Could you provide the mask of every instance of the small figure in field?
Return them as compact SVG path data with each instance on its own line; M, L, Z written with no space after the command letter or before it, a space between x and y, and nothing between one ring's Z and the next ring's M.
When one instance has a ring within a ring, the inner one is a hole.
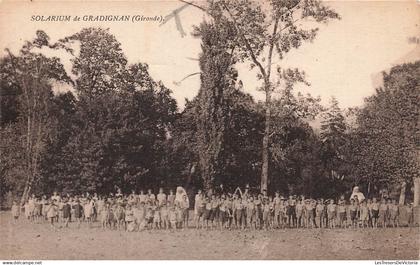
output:
M388 227L392 225L391 220L391 211L392 205L392 201L389 197L386 202L387 206L386 218L386 222L387 226L385 227Z
M180 208L181 206L183 224L182 224L184 228L188 228L189 222L189 208L190 206L189 201L187 195L188 194L183 194L181 203L180 204Z
M144 230L147 225L147 222L145 217L146 215L146 209L145 204L144 202L140 202L134 212L135 222L136 222L138 231L140 231Z
M84 213L85 223L86 221L89 225L90 227L91 220L91 216L93 211L92 207L91 200L88 198L86 202L83 207Z
M319 199L317 204L316 207L316 216L318 223L318 227L321 228L325 227L324 218L324 212L325 206L323 200L324 199Z
M163 188L159 188L159 193L157 194L157 198L156 196L159 206L163 205L163 203L166 203L167 199L167 197L165 193L163 192Z
M18 219L20 215L20 207L17 202L18 201L13 201L13 202L12 206L11 211L13 218L13 222L16 223L17 223Z
M152 229L153 227L154 211L153 205L152 202L149 201L146 207L146 214L145 216L148 229Z
M360 206L360 223L363 229L364 228L369 226L369 209L366 201L363 201Z
M41 212L42 220L45 220L43 221L47 220L46 212L47 202L48 204L47 197L44 195L43 195L40 202L42 206L42 208Z
M118 203L117 207L114 212L114 213L116 220L117 229L120 230L125 230L125 212L123 207L121 203Z
M304 223L303 216L303 208L304 206L301 199L300 198L297 202L296 209L297 227L298 228L304 227L303 226L303 221Z
M205 208L206 204L204 196L201 192L201 190L199 190L198 193L195 198L195 214L196 228L199 229L201 223L201 227L202 229L204 225L205 215ZM172 204L171 207L173 206Z
M135 228L135 225L134 212L132 208L131 204L127 204L125 212L125 223L126 231L129 232L133 232Z
M247 226L247 228L254 229L255 229L255 208L254 197L250 195L249 200L246 205Z
M167 198L168 204L169 207L173 205L175 200L175 196L173 191L174 190L170 189L169 194Z
M380 226L384 228L387 227L388 208L388 204L387 204L385 199L382 199L380 204L379 207L379 218L378 222Z
M245 215L244 210L245 212L243 201L242 203L242 198L238 198L235 204L236 216L236 227L238 228L245 229Z
M205 198L205 203L204 216L203 221L205 222L204 224L204 228L209 228L209 224L211 216L211 212L212 206L210 198L206 197Z
M409 227L413 227L414 223L413 205L413 204L414 203L408 203L407 208L406 206L407 218L408 218L407 221Z
M282 197L280 197L281 201L280 208L280 228L286 228L287 222L287 211L289 207L288 203L286 199Z
M42 219L42 207L41 200L38 198L34 198L34 218L35 222L39 223L38 222Z
M68 199L64 199L66 200L63 202L62 210L63 216L64 226L67 227L71 217L71 207L69 203Z
M336 218L337 214L336 209L337 211L337 206L335 203L334 199L330 199L329 203L327 207L327 212L328 218L329 228L335 228L336 224Z
M73 204L74 216L76 223L77 221L78 228L80 228L80 226L83 216L83 207L80 203L80 201L77 197L74 206Z
M169 229L170 224L169 222L168 213L168 209L167 204L169 204L165 202L160 206L160 210L161 228L164 229Z
M183 209L182 209L180 204L175 202L175 207L176 205L175 209L177 221L176 219L176 228L181 228L183 227L183 223L184 219L183 216Z
M373 228L377 228L378 226L379 216L379 212L380 204L378 203L376 198L375 197L372 199L371 210L372 222L372 226Z
M275 225L274 220L274 214L275 216L274 210L275 206L274 205L274 201L272 196L269 196L268 202L269 206L269 210L270 210L268 218L269 224L269 228L272 229L273 229Z
M307 228L313 228L314 226L314 214L313 209L314 211L314 205L313 205L311 200L310 199L306 199L308 200L305 200L305 209L307 216L307 221L306 219L307 225L306 229Z
M226 229L226 223L227 219L226 214L227 208L227 204L225 195L222 195L220 199L219 210L219 218L218 222L220 230L223 230L225 227Z
M347 211L347 207L346 207L344 198L341 198L338 203L338 207L337 205L338 211L338 226L341 228L346 228L346 223L347 217L346 219Z
M153 209L153 228L156 229L161 229L161 224L160 226L161 221L160 212L160 207L156 205L155 205Z
M177 216L175 207L177 206L173 205L169 208L168 216L170 224L170 228L173 230L174 230L178 227L176 227L177 220Z
M398 203L396 199L393 199L391 205L389 205L389 209L390 223L395 229L395 227L399 227L399 207Z
M267 199L265 199L263 205L263 227L266 231L267 230L270 228L270 216L271 212L270 203Z
M108 227L108 223L109 217L110 208L108 203L106 203L100 212L100 216L101 224L102 229L104 230Z
M152 189L148 189L147 198L147 199L153 203L155 202L156 198L156 196L152 193Z
M289 195L289 199L287 202L288 207L286 211L287 217L287 223L289 228L297 226L296 225L296 197L295 195L291 195L290 197ZM315 211L315 207L314 205L314 209Z
M256 228L260 229L262 228L263 210L262 203L264 199L268 199L269 198L262 194L260 194L255 198L254 203L256 207L255 209L256 211L255 216ZM264 194L266 193L264 189Z
M139 199L139 202L142 203L142 202L146 204L148 200L147 201L147 196L148 195L144 194L144 190L142 189L140 192L139 197L138 195Z
M47 209L47 218L49 219L51 227L55 229L56 229L56 226L55 228L54 223L57 219L58 205L57 207L56 201L51 201Z
M350 202L349 209L351 225L352 228L356 228L358 215L358 205L356 203L355 199L351 199Z
M280 228L281 209L281 204L282 202L279 195L279 192L275 192L275 196L273 200L274 204L274 224L276 228Z

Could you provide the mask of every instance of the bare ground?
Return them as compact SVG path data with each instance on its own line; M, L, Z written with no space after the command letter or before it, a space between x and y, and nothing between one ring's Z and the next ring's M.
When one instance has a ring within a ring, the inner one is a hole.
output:
M351 230L337 229L333 230L325 229L292 229L268 231L208 231L189 229L172 232L159 230L138 232L103 231L97 222L94 228L89 228L85 225L78 230L72 222L69 228L63 228L55 231L47 224L31 224L22 218L16 225L12 223L10 212L0 212L0 259L25 259L38 260L61 259L212 259L360 259L364 260L401 259L420 259L419 240L419 227L407 228L369 229Z

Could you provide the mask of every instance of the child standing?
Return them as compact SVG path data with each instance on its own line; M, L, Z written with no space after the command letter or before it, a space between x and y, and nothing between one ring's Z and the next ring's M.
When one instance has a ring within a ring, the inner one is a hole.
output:
M157 195L157 199L159 206L163 205L163 203L166 203L167 199L167 197L165 193L163 192L163 188L159 188L159 193Z
M408 219L407 222L409 227L412 227L414 223L413 206L413 204L411 203L409 203L406 208L407 215Z
M63 215L63 219L65 227L68 227L68 224L70 220L71 216L71 207L67 199L64 200L62 208Z
M345 203L345 200L341 199L339 200L338 209L338 224L340 228L346 228L346 217L347 211Z
M270 226L269 222L271 221L269 219L271 210L270 207L270 202L266 200L264 200L263 209L263 221L264 229L267 230L268 230Z
M387 225L388 210L388 206L385 199L382 199L380 204L379 207L379 218L378 222L381 226L381 227L385 228Z
M160 208L161 227L161 228L166 229L170 228L169 227L168 212L167 203L163 203L161 207Z
M14 223L16 223L20 215L20 208L17 202L15 201L13 201L13 206L12 204L11 212L13 217Z
M379 211L379 203L378 203L376 198L374 197L372 201L371 207L372 225L373 228L377 228L378 227Z
M54 222L56 220L57 216L58 206L57 206L55 201L52 201L49 205L47 211L47 218L49 219L51 226L51 227L55 229Z
M313 228L314 226L314 211L313 213L314 207L311 200L310 199L306 199L308 200L305 200L305 210L307 214L307 218L306 222L307 224L307 228Z
M394 228L397 227L399 227L399 219L398 221L399 215L399 207L398 203L396 199L394 199L393 198L392 203L389 207L390 217L390 222Z
M356 204L354 199L351 199L349 209L351 224L352 228L356 228L357 220L358 206Z
M274 223L276 228L279 228L280 226L280 220L281 204L282 202L279 195L279 192L276 192L273 200L274 206Z
M135 228L135 226L134 213L131 205L129 204L126 206L125 215L126 231L129 232L133 232Z
M249 201L247 204L246 210L247 220L247 224L248 226L251 230L256 228L255 223L256 207L254 201L254 197L252 196L251 195Z
M363 201L360 207L360 221L362 228L368 227L369 211L366 201Z
M176 226L177 218L175 206L171 206L169 210L168 215L169 220L171 229L176 229Z
M76 199L74 206L73 204L74 213L74 217L78 224L78 228L80 228L80 224L83 216L83 208L81 204L79 199Z
M336 209L337 207L335 203L334 199L330 199L329 203L327 207L327 211L329 227L331 228L335 228L336 224L336 215L337 217Z
M303 205L302 200L299 199L297 202L296 209L297 226L297 228L299 228L303 226L302 213L303 215Z
M323 221L324 217L323 215L324 211L324 205L323 200L318 200L316 207L316 218L318 222L318 227L320 228L324 227Z

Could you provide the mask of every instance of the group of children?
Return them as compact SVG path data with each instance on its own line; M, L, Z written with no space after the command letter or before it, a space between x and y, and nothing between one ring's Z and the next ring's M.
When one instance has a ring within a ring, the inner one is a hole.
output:
M75 222L79 228L82 223L87 223L90 227L93 222L100 222L103 229L114 229L131 231L149 229L172 229L188 227L188 216L189 202L185 192L176 197L171 189L169 196L163 193L163 189L155 196L150 189L146 195L143 191L138 195L133 193L127 196L119 193L105 197L96 194L91 195L88 193L81 196L60 196L56 191L48 200L45 195L38 199L34 194L21 208L16 201L12 207L12 214L16 223L23 209L25 217L30 221L37 223L48 220L52 226L56 228L57 223L61 226L68 227L70 222Z
M238 188L232 193L206 194L200 190L195 196L194 213L194 221L196 229L250 229L303 228L337 228L398 227L401 207L396 200L386 199L377 200L376 198L359 201L357 198L353 198L347 203L343 196L336 203L334 199L306 199L302 196L298 197L294 195L284 199L277 191L274 196L267 196L266 192L258 194L251 194L246 188L244 193ZM60 196L56 191L49 199L45 196L38 198L33 195L23 206L25 217L32 222L43 222L47 219L55 229L58 222L61 226L68 227L70 222L76 223L78 228L83 223L87 223L89 227L95 222L99 221L103 229L113 229L131 231L141 231L147 229L180 229L189 227L189 211L190 205L188 197L184 189L178 187L175 194L172 190L166 195L161 188L156 196L150 188L146 194L142 191L138 195L134 192L127 196L119 192L106 197L87 194L80 196ZM411 204L405 206L409 225L413 225L413 209ZM19 218L22 208L14 201L12 211L15 221Z
M274 197L264 194L252 195L247 192L243 193L239 189L239 194L228 195L214 195L208 196L200 192L196 195L195 205L196 227L212 228L217 227L223 228L258 229L289 228L336 228L399 227L400 206L396 200L383 199L379 203L376 198L364 200L359 202L357 198L352 198L348 205L343 195L336 204L335 199L323 200L306 199L302 196L290 196L284 199L277 191ZM406 208L409 226L413 224L413 209L410 203Z

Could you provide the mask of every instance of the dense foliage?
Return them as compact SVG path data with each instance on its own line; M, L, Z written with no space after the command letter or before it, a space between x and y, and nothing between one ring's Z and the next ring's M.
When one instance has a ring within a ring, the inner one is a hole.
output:
M1 173L0 178L1 196L10 191L23 199L30 193L49 193L55 190L76 194L87 191L100 193L115 192L117 187L125 191L181 185L188 189L200 187L211 189L223 184L227 191L248 184L255 190L259 190L262 165L263 141L266 125L266 102L255 102L249 94L244 93L234 65L242 59L233 51L239 48L232 38L237 32L221 16L220 21L206 22L197 27L195 35L202 39L202 52L200 56L201 83L198 95L187 103L180 113L169 88L150 76L147 64L141 63L129 65L118 41L108 30L97 28L86 28L51 45L46 33L38 31L35 40L25 43L18 55L10 53L0 59L1 113ZM279 97L270 101L270 142L269 149L270 175L268 186L270 192L278 190L284 194L298 193L314 197L333 197L349 192L355 184L361 185L365 193L376 194L384 188L409 192L419 177L419 88L420 62L395 67L384 75L384 85L368 98L362 108L354 110L351 122L335 98L327 108L321 107L319 98L293 93L293 82L306 82L298 70L286 70L280 73L285 83ZM59 49L72 54L72 72L67 75L59 58L44 56L43 49ZM321 117L320 132L313 130L308 121ZM55 88L64 84L71 87L71 92L57 93Z

